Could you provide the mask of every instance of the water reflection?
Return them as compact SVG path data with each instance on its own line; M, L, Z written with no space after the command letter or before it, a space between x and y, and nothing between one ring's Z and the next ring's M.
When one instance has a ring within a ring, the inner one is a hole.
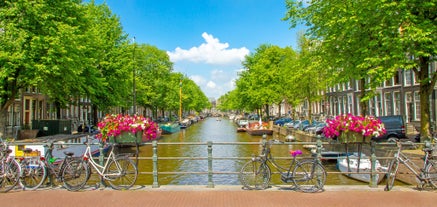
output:
M219 143L236 142L260 142L261 137L249 135L243 132L236 133L236 125L231 121L224 118L219 122L214 118L208 118L174 134L163 135L159 142L160 143L189 142L204 143L210 141L218 145L213 145L213 149L212 153L214 158L237 158L250 157L254 154L259 154L261 149L260 145L228 145ZM186 185L208 185L208 174L187 174L183 172L207 172L208 160L196 158L206 158L208 155L207 145L167 145L163 144L158 146L157 152L159 158L172 157L191 157L191 160L159 160L158 163L159 172L182 172L179 174L171 174L159 175L159 185L173 184ZM247 160L230 160L221 159L213 161L213 172L238 172ZM152 169L152 159L139 160L139 171L150 173L140 175L136 184L149 185L153 184ZM238 174L213 174L213 181L215 185L239 185ZM288 151L292 149L302 149L307 157L310 153L299 145L274 145L272 148L272 155L279 157L289 157ZM346 178L343 174L329 174L327 184L366 184ZM152 145L140 146L140 157L152 157ZM334 162L323 163L327 171L336 171ZM281 184L278 174L274 174L271 181L275 184ZM288 165L289 161L285 160L280 162L281 164Z

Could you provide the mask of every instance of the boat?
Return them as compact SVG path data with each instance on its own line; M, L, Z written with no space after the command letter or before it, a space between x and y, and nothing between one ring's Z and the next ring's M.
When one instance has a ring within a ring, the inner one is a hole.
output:
M177 123L167 123L165 124L160 124L159 127L162 131L162 134L170 134L180 131L180 125Z
M363 153L361 153L361 157L359 157L358 153L352 153L351 155L343 157L337 159L337 168L342 172L347 172L343 175L345 175L351 178L361 181L369 183L370 182L371 174L370 175L371 169L371 162L369 158ZM388 170L384 167L383 168L377 159L375 165L376 172L384 172ZM380 183L384 177L383 174L376 174L377 183ZM348 171L352 173L351 174L347 174ZM349 164L348 166L348 162L349 160Z
M248 127L246 128L246 132L251 135L256 136L261 136L265 134L268 135L272 135L274 130L269 128L269 124L265 122L262 122L260 118L259 122L255 122L249 123Z
M271 135L273 134L273 130L267 129L259 129L247 128L246 131L249 134L255 136L261 136L265 134L267 135Z
M237 132L246 132L247 128L245 127L238 127L237 130Z
M179 125L180 129L184 129L190 126L191 124L191 120L186 118L187 119L185 119L181 121L180 121Z

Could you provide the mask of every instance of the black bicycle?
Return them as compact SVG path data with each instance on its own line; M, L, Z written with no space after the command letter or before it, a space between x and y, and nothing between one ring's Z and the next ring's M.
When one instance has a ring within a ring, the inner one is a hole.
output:
M242 167L239 176L240 181L245 189L254 190L266 189L269 185L271 177L271 170L270 165L276 169L281 175L281 180L285 183L293 183L295 189L304 192L318 192L323 190L327 175L324 168L317 159L317 158L301 161L296 158L303 152L299 150L290 151L290 154L293 158L288 167L284 167L276 163L271 153L271 146L274 142L283 143L275 140L268 140L263 146L261 155L255 156Z
M47 149L44 156L39 157L39 162L31 159L24 162L21 166L25 166L24 169L28 169L22 177L22 183L25 188L29 190L34 190L40 187L49 176L52 185L55 180L62 183L65 188L70 191L76 191L82 188L81 184L85 181L89 179L90 174L88 166L81 159L77 157L73 157L74 153L73 152L63 151L66 157L63 159L53 157L52 153L54 148L54 142L50 142L46 145ZM41 162L43 165L41 168ZM27 149L24 151L28 152Z

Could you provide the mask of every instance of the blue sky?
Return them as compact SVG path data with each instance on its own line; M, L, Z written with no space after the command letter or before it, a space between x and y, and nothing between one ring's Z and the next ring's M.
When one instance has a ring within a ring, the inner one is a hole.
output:
M245 56L253 52L262 44L270 44L282 47L291 46L296 49L297 41L297 34L300 29L289 29L289 24L281 20L286 14L285 0L96 0L96 3L106 2L114 14L119 17L124 30L131 38L135 37L136 43L144 43L156 46L160 49L167 51L174 66L174 71L183 73L198 84L207 97L218 98L234 88L234 82L237 77L237 72L242 69L241 62Z

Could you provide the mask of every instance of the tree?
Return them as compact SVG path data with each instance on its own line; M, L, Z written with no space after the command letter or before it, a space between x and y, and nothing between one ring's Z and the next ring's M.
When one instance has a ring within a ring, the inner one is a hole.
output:
M246 57L242 65L247 69L240 76L240 80L237 81L237 87L241 87L240 91L247 101L244 101L257 109L264 107L267 117L269 116L269 106L274 103L281 103L284 98L283 92L284 86L284 77L280 70L284 70L281 64L287 57L284 49L277 46L268 45L264 44L257 48L255 53Z
M408 0L390 1L378 0L372 1L358 0L343 2L332 0L314 1L309 5L304 4L303 1L286 1L288 12L285 19L290 21L291 25L296 26L302 19L309 27L309 34L321 40L327 58L332 65L333 74L339 74L347 80L351 78L361 81L362 88L374 88L387 78L392 77L394 72L400 68L413 70L420 83L421 135L430 136L429 127L429 97L437 80L437 75L434 69L429 73L429 66L435 59L437 51L435 43L437 39L436 33L437 27L437 0L424 2L417 0ZM370 96L362 96L363 101ZM364 85L366 79L371 81Z
M16 1L6 0L0 3L0 69L0 137L4 134L7 110L17 96L20 91L28 87L37 86L45 94L60 103L67 103L70 97L66 94L71 94L76 90L80 80L78 77L91 61L84 55L86 50L82 45L87 38L83 31L87 22L83 8L78 0L52 1L32 1L20 0Z

